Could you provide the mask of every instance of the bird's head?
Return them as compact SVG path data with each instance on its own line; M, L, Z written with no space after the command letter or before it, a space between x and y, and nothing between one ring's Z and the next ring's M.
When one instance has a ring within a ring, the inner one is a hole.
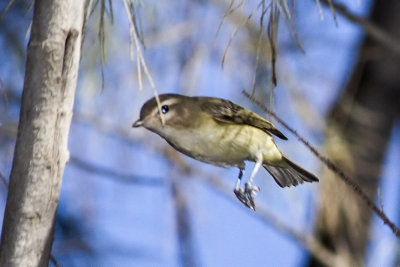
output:
M140 117L137 121L133 123L132 127L143 127L156 133L162 135L171 128L179 128L186 125L186 127L188 122L187 118L190 112L190 98L182 95L174 94L163 94L158 96L160 104L158 105L156 98L154 97L147 101L142 107L140 113Z

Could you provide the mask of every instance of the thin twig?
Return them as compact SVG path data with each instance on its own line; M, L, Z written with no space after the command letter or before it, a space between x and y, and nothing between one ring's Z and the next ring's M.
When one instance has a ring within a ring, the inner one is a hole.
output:
M276 67L276 58L277 54L276 50L277 32L278 23L279 17L279 6L272 6L270 10L270 14L268 28L268 34L267 34L270 45L271 53L271 66L272 70L270 86L269 91L270 109L273 110L274 106L274 88L275 88L277 84ZM272 115L270 119L271 121L272 119Z
M53 255L54 254L50 254L50 259L51 261L56 267L60 267L60 265L56 259Z
M110 13L111 24L115 23L114 22L114 17L113 13L112 0L110 0L108 1L109 5Z
M105 0L101 0L100 16L99 27L98 37L100 44L101 53L100 60L101 80L102 81L101 92L105 91L104 90L105 84L104 65L107 64L106 50L105 41L105 29L104 22L105 4Z
M381 28L367 19L362 18L354 14L347 9L344 5L336 3L337 2L332 2L332 4L337 12L338 12L348 19L350 21L361 26L368 35L373 39L385 47L387 47L398 55L400 55L400 40L392 36L385 31ZM325 4L328 4L330 0L319 0Z
M264 18L266 13L271 6L272 5L265 6L265 0L263 0L262 3L262 13L260 17L260 26L259 35L256 52L256 57L255 68L253 78L252 92L252 96L254 96L256 88L256 84L257 74L259 63L260 53L261 47L263 43L263 39L264 23Z
M295 6L293 2L292 5L292 18L287 22L291 25L288 26L288 28L291 28L290 34L293 35L294 38L296 42L298 47L303 54L305 54L306 53L304 48L297 33L296 27L295 24Z
M224 67L225 60L232 42L234 38L239 30L241 28L249 21L256 12L262 5L262 0L257 6L257 7L253 9L253 11L249 14L247 18L242 21L238 26L236 26L231 35L227 46L224 53L221 64L222 70Z
M286 12L289 10L285 9L282 9L281 5L280 4L281 1L283 2L285 0L274 0L273 1L275 4L276 9L282 14L288 18L289 21L291 17L289 13Z
M302 137L292 128L285 122L281 119L273 112L268 109L261 103L255 99L251 97L249 93L243 90L242 93L260 108L265 112L272 116L283 126L298 138L298 140L304 144L311 152L341 179L346 184L351 187L354 192L359 195L362 200L371 208L373 212L381 218L384 224L388 225L396 236L396 237L400 238L400 231L397 227L386 215L383 210L379 209L379 208L367 195L361 188L357 183L356 183L340 169L330 160L326 157L322 155Z
M317 5L321 21L325 20L324 19L324 17L322 9L320 2L320 0L316 0Z
M242 5L243 5L244 1L241 1L241 2L238 6L234 7L233 6L235 2L235 0L231 0L231 2L223 16L221 20L217 30L216 35L214 38L213 44L213 48L215 48L216 42L223 25L227 17L233 13Z
M331 10L333 18L334 18L335 24L337 27L338 25L337 19L336 15L335 8L333 4L332 0L327 0L329 6Z
M141 66L143 69L148 79L154 94L159 112L160 114L160 118L163 125L165 124L165 120L164 116L161 115L162 114L161 109L161 104L159 99L159 95L156 88L150 73L147 66L146 61L145 61L140 47L139 40L137 33L138 32L135 27L136 24L133 20L133 15L128 3L129 0L124 0L124 5L128 16L130 27L131 29L135 29L134 31L130 31L133 33L133 39L134 39L137 52L137 61L139 61ZM138 62L138 73L141 77L140 67ZM139 79L141 79L140 76Z
M271 87L275 87L277 83L276 72L275 68L276 64L276 38L278 22L279 17L278 16L279 12L272 6L270 10L270 14L268 28L268 32L267 36L270 43L271 53L271 64L272 72L271 83L272 81Z
M3 183L8 190L8 184L7 180L4 175L0 172L0 179Z
M382 198L381 191L380 187L377 188L377 193L378 197L381 210L382 211L384 211L384 207Z
M1 22L8 11L9 9L15 1L16 0L10 0L7 6L3 11L0 16L0 22Z

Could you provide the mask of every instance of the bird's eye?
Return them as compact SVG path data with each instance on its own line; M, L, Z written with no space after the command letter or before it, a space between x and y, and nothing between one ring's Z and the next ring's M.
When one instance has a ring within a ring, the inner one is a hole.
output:
M169 111L169 107L167 105L163 105L161 108L162 113L165 114Z

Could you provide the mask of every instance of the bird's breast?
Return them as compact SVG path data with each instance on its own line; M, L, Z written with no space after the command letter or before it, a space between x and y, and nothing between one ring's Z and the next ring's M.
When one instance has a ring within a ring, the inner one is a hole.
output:
M244 161L248 160L253 161L257 161L257 156L261 153L264 157L270 153L273 158L276 153L280 154L275 145L271 136L259 129L248 125L224 124L215 123L210 126L186 129L165 129L161 136L177 150L193 158L201 161L219 166L226 167L235 166L240 167L244 167Z

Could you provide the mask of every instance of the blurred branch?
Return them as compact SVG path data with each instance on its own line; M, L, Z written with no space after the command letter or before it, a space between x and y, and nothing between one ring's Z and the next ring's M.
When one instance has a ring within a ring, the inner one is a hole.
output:
M224 65L226 57L233 40L240 29L247 24L260 7L263 6L264 1L261 1L250 13L246 18L242 14L242 19L240 23L238 23L237 27L236 25L231 35L224 53L221 63L221 68L224 69ZM233 10L231 6L230 6L228 10L226 11L219 27L217 31L216 39L218 35L224 21L226 17L227 17L232 13L234 12L235 8ZM239 7L243 12L243 9L244 1L242 1ZM215 45L215 40L214 43Z
M368 35L383 46L388 48L400 56L400 40L392 36L385 31L380 27L373 23L367 19L362 18L354 14L350 11L342 4L337 3L335 2L331 2L337 12L341 14L350 21L361 26ZM332 0L319 0L325 4L327 4Z
M357 183L356 183L349 177L330 160L321 154L293 129L285 122L279 118L276 114L266 108L263 104L252 98L250 94L243 90L242 93L266 113L274 117L277 121L298 138L298 140L304 144L310 151L332 171L337 174L337 176L349 186L350 186L355 193L360 196L361 199L381 218L384 223L389 226L396 237L400 238L400 231L397 227L386 215L367 195L361 188Z
M131 127L116 127L108 124L104 120L100 119L98 115L85 112L74 112L73 123L83 124L93 128L100 133L116 139L121 140L130 145L136 145L146 141L138 138L135 141L130 133Z
M15 0L10 0L8 4L1 14L0 17L0 21L1 23L4 17L8 11L10 7L11 7Z
M271 226L282 233L292 238L304 247L314 256L320 260L327 266L337 266L336 263L340 262L339 257L331 252L315 239L311 236L308 236L299 231L282 221L276 216L270 212L268 210L265 206L257 204L257 212L253 214L259 217L263 222ZM175 165L179 167L182 173L190 175L198 180L206 183L216 189L220 194L238 204L239 203L232 192L231 186L222 182L220 177L218 177L202 172L198 169L194 169L187 166L178 152L168 146L163 151L166 158L171 161Z
M298 76L294 73L287 73L288 67L286 64L280 64L278 71L280 74L281 80L281 84L287 91L294 104L296 111L305 123L308 129L310 129L312 132L319 131L325 126L325 121L321 113L318 111L310 104L304 89L302 80L303 78ZM309 76L305 76L306 80Z
M137 60L137 65L138 77L139 89L142 90L142 82L141 73L142 67L150 84L157 103L158 110L160 114L162 114L160 101L158 96L158 92L156 88L151 75L149 71L140 46L138 34L140 31L137 27L136 19L134 11L134 5L132 0L123 0L126 12L128 16L129 22L130 32L131 54L131 60L133 60L133 42L135 43ZM161 120L163 125L165 124L164 117L160 115Z
M60 265L54 256L51 254L50 257L51 262L57 267L60 267Z
M4 136L5 137L10 138L14 140L16 140L15 139L17 135L17 128L18 126L13 123L8 123L10 124L0 124L0 135Z
M8 189L8 184L7 180L4 175L0 172L0 179L7 189Z
M339 261L339 256L334 254L326 248L313 237L295 229L293 227L279 219L279 218L272 213L263 205L257 204L257 213L254 213L261 221L271 226L299 243L309 251L313 256L317 258L327 266L336 266ZM204 174L196 176L198 179L210 185L220 193L224 196L230 199L234 202L238 203L238 202L232 193L232 188L222 182L220 178Z
M389 48L398 55L400 55L400 40L397 38L395 38L374 23L369 20L354 14L350 11L342 4L337 3L331 0L318 0L322 3L329 6L336 22L335 16L333 12L336 11L346 18L350 21L358 25L373 39L379 43L383 46ZM228 18L232 20L235 23L239 24L243 19L243 15L236 12L235 14L229 14ZM250 32L258 32L255 26L251 24L246 24L249 28ZM221 6L220 1L213 0L217 6ZM317 2L318 9L321 17L323 17L320 7Z
M122 182L141 185L152 186L159 186L164 185L163 179L154 177L148 177L129 174L125 174L117 172L108 168L85 161L71 155L69 162L78 168L84 171L96 174L102 176L110 178L116 178Z
M105 31L104 19L105 11L105 0L101 0L100 14L99 27L98 35L98 39L100 43L100 47L101 51L100 56L100 64L102 87L102 93L104 90L105 84L104 69L104 65L107 64L107 58L106 51L105 38L106 40Z
M329 266L336 261L336 256L327 250L313 238L305 235L282 222L261 205L256 214L258 216L264 221L281 232L291 237L296 241L303 245L306 248L316 257ZM203 180L209 184L212 185L219 191L236 203L239 203L234 198L230 187L222 184L217 177L210 177L210 174L202 173L198 170L195 170L187 166L186 162L178 152L169 146L165 145L161 151L164 156L176 166L178 167L181 172L187 175L191 175L196 174L199 180ZM104 123L98 120L92 124L95 128L96 126L100 132L109 136L112 134L112 137L121 139L132 145L138 143L130 136L128 136L126 132L121 130L111 133L105 130Z
M173 177L171 185L173 200L175 205L176 219L176 224L178 236L179 254L180 266L185 267L191 267L198 266L193 245L193 235L191 227L190 218L189 208L187 204L187 200L184 194L178 179L178 178Z

